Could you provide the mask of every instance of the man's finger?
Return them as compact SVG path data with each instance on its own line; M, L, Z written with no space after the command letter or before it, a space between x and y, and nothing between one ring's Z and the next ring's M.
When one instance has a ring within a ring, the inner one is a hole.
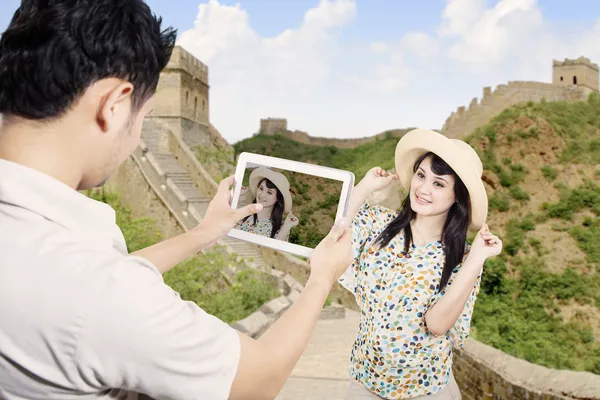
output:
M246 206L237 210L236 215L236 219L237 217L239 221L240 220L246 217L257 213L261 211L263 207L261 204L254 203Z
M337 237L335 241L338 242L351 239L352 235L352 231L351 228L347 227L341 227L339 232L339 236Z
M234 183L235 179L235 175L230 175L230 176L220 181L218 191L221 192L229 190L229 189Z
M338 223L336 223L332 228L327 236L328 236L328 238L335 242L337 242L346 232L348 228L344 225L346 224L342 222Z

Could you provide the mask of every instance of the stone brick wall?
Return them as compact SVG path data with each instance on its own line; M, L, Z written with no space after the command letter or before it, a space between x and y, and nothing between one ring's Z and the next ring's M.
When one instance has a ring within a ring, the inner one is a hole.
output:
M267 135L272 135L286 131L287 131L287 120L283 118L267 118L260 120L260 126L259 131Z
M600 69L598 65L591 62L587 57L580 57L577 59L564 59L564 61L553 60L553 70L552 83L558 85L569 85L578 84L593 90L598 91L599 87L599 75Z
M303 285L298 282L290 275L278 270L271 270L270 273L276 280L279 284L282 295L266 303L258 310L247 317L230 325L233 327L233 328L254 338L258 338L263 333L286 311L300 295L303 289ZM345 314L343 307L335 305L329 307L325 307L322 312L320 318L325 319L343 318Z
M508 355L499 350L472 339L468 339L462 349L455 352L453 371L464 400L478 400L482 399L505 400L521 399L538 400L600 400L600 375L584 372L549 369Z
M192 121L202 125L208 125L209 117L209 100L208 67L185 50L179 46L176 46L166 68L161 72L154 100L154 107L149 116L169 119L176 118ZM181 127L173 126L174 132L181 135L182 131Z
M327 147L332 146L338 148L346 148L344 149L355 148L364 144L378 141L387 137L392 137L399 138L409 131L414 128L408 128L406 129L400 129L387 131L373 136L354 139L342 139L332 138L314 137L305 132L296 130L294 131L287 131L283 132L284 136L301 143L317 146Z
M175 156L175 157L183 168L190 174L192 179L200 191L212 200L218 189L218 185L208 172L198 160L193 153L181 138L171 134L172 135L168 135L168 148L170 153Z
M200 123L207 124L209 120L209 89L208 84L189 74L183 73L181 76L181 90L180 94L182 107L181 112L182 117Z
M287 253L278 251L264 247L259 247L260 252L263 259L269 266L290 276L302 285L306 284L310 275L310 265L302 259ZM330 298L332 302L337 303L354 310L358 310L354 297L349 291L345 289L339 284L335 283L330 293Z
M123 163L109 179L105 185L106 188L119 194L124 206L130 209L132 217L137 218L150 217L156 220L156 227L160 232L164 238L172 237L184 232L184 231L167 207L164 201L158 197L144 176L132 156Z
M203 124L207 124L209 119L209 98L208 67L185 50L179 46L176 46L166 67L161 73L157 89L153 111L150 115L161 117L180 117Z
M581 101L587 99L591 89L578 86L560 86L549 83L517 81L512 81L507 84L498 85L494 91L489 87L483 88L483 96L480 101L474 97L468 107L461 106L448 117L442 129L442 133L449 137L456 138L464 138L473 133L479 126L484 125L507 108L516 104L530 101L539 102L543 99L547 101Z

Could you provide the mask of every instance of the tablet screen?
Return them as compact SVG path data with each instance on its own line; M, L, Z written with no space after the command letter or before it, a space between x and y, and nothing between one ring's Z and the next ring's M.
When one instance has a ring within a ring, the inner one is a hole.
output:
M238 222L232 231L237 231L234 236L301 255L310 254L306 250L313 250L332 228L337 218L344 215L349 192L353 185L353 175L349 172L303 163L278 159L280 163L269 162L261 163L253 161L240 162L236 176L236 209L256 202L264 207L259 213L251 215ZM238 175L242 182L237 182Z

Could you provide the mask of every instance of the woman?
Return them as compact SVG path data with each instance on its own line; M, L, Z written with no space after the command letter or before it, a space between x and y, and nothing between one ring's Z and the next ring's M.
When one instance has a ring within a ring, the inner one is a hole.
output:
M290 231L294 226L298 225L298 219L291 213L292 203L292 199L287 178L283 174L276 172L264 167L259 167L252 172L249 178L249 185L252 195L252 202L263 204L263 209L258 213L245 218L236 225L238 229L263 236L285 241L288 241ZM240 196L247 194L247 188L243 187ZM288 213L284 221L283 218L283 213ZM244 205L241 201L240 208Z
M485 222L487 211L487 195L481 178L482 164L476 152L465 142L448 138L434 131L417 128L402 137L397 146L395 157L396 175L389 174L377 167L370 170L354 189L347 216L352 219L354 262L338 282L353 293L362 313L356 340L352 348L350 372L352 378L346 399L460 399L461 395L452 374L452 347L460 348L468 336L472 311L479 289L483 264L486 259L499 254L502 248L501 239L489 232ZM399 211L365 203L369 194L385 188L396 178L409 191ZM480 230L471 244L466 243L468 227Z

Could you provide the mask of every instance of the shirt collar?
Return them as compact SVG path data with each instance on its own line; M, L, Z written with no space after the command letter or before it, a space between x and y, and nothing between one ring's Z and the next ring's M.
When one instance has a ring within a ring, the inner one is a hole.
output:
M51 176L29 167L0 158L0 203L11 204L34 212L76 233L94 236L98 239L110 240L119 247L125 246L121 230L116 224L116 214L112 207L105 203L92 199Z

